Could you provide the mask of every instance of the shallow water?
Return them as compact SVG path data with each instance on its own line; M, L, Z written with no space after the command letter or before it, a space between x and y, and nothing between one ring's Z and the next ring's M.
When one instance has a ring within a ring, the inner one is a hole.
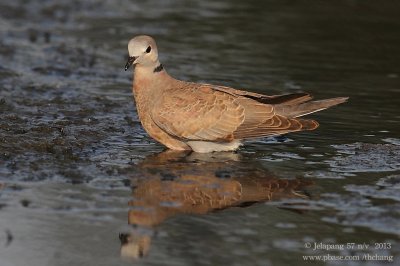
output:
M222 265L309 265L302 255L369 255L393 256L394 265L400 262L399 214L400 154L399 123L400 49L399 18L400 4L395 1L295 1L194 1L149 1L134 3L126 0L112 1L16 1L0 3L0 266L23 265ZM282 138L251 141L234 154L195 155L162 153L163 148L146 135L140 125L131 96L131 73L122 71L127 57L126 44L132 36L145 33L154 36L158 42L162 62L170 74L181 79L219 84L270 94L306 91L318 98L349 96L350 102L312 116L322 124L316 131L288 135ZM367 250L349 249L328 251L305 248L305 243L370 244ZM330 261L319 264L380 265L386 261ZM374 249L374 243L390 243L392 248ZM126 258L141 255L141 259Z

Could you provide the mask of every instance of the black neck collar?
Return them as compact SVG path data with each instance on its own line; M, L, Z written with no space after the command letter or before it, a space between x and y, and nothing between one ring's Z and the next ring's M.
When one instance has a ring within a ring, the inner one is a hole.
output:
M159 72L163 70L163 65L161 64L157 66L153 71L155 73Z

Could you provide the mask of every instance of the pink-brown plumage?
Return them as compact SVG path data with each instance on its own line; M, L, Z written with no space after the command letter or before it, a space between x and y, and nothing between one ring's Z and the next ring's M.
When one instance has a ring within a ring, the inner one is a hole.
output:
M188 82L177 80L168 75L158 60L158 51L154 40L148 36L137 36L130 41L128 47L130 57L126 69L130 62L135 65L133 91L140 120L144 128L153 138L171 149L180 150L192 149L199 152L219 151L236 149L242 140L284 134L292 132L316 129L319 125L315 120L299 119L299 117L328 108L346 101L347 97L334 98L325 100L311 101L312 97L306 93L270 96L221 86Z

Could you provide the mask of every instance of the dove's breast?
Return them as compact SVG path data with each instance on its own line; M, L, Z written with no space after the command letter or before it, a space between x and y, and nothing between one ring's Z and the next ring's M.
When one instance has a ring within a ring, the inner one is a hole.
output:
M135 83L133 88L133 92L135 100L137 112L141 123L146 132L153 138L157 141L171 149L178 150L189 150L191 149L188 145L174 137L170 135L165 132L155 124L151 116L151 112L156 102L157 97L160 97L160 95L151 95L151 88L140 86L141 84Z

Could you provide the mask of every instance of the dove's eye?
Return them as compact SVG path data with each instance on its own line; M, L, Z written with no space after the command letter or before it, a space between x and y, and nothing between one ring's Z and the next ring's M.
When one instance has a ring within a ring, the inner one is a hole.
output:
M151 46L148 46L147 50L146 48L146 53L150 53L151 49Z

